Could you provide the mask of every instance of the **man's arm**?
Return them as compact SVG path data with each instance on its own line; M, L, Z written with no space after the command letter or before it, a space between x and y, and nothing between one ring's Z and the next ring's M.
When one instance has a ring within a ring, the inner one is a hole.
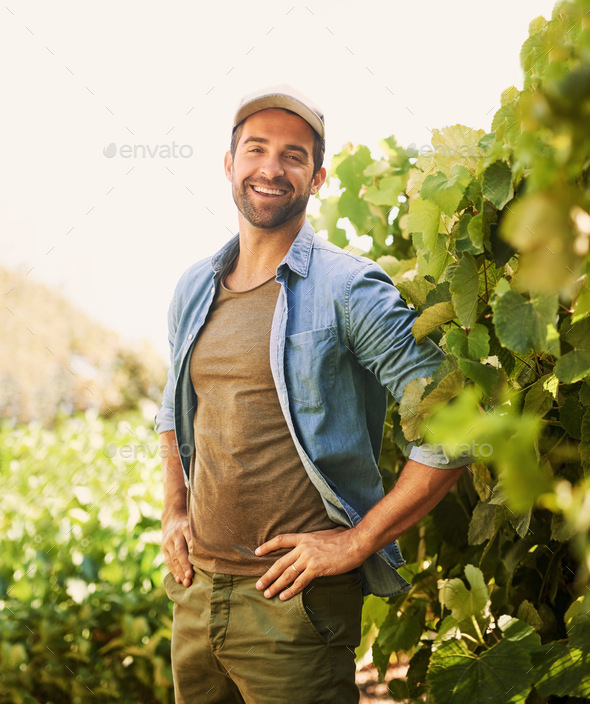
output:
M360 566L367 558L397 538L421 519L443 498L462 473L465 467L454 469L437 469L409 459L393 489L370 510L358 525L349 529L341 527L330 530L307 533L279 535L257 548L256 555L264 555L280 548L291 547L291 551L276 561L257 583L257 589L264 590L264 595L269 598L279 593L282 601L288 599L304 589L315 577L342 574Z
M178 449L174 429L160 434L160 443L162 463L162 475L164 492L162 518L162 548L166 563L170 571L178 583L183 583L186 588L192 584L193 571L192 566L188 559L188 547L190 543L190 532L186 506L187 490L185 484L184 473Z

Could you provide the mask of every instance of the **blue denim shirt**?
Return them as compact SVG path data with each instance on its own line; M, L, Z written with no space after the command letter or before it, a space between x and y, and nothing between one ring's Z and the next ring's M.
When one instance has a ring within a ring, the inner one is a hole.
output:
M386 272L369 259L348 253L317 236L307 220L275 273L280 287L270 338L270 364L280 404L296 448L309 477L320 494L331 521L352 528L384 495L378 464L387 402L387 389L399 401L408 381L431 375L445 356L429 338L418 344L410 331L417 313L408 309ZM156 417L156 432L175 431L183 466L188 477L194 446L193 421L197 403L189 373L191 350L203 326L222 273L240 248L238 235L212 257L195 264L184 273L175 290L168 317L171 364L162 405ZM404 563L397 540L367 559L361 568L365 591L382 596L393 596L411 588L395 569ZM451 461L413 445L409 457L439 469L466 465L465 459Z

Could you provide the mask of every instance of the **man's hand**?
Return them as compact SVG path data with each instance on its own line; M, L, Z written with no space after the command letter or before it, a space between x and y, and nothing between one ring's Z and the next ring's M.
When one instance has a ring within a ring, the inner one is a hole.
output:
M176 511L164 512L162 518L162 549L168 568L178 583L182 583L186 588L192 584L193 571L192 566L188 559L188 552L190 545L190 530L186 510L181 509Z
M260 579L255 586L259 590L264 590L264 596L269 599L281 591L279 599L287 600L299 593L316 577L343 574L361 565L368 555L362 554L356 539L357 530L340 527L328 530L306 533L283 534L277 536L258 547L255 552L259 557L281 548L292 547L291 551L277 560L274 564Z

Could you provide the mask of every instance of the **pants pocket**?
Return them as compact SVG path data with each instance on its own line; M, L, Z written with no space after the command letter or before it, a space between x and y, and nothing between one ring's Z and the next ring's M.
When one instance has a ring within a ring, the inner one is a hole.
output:
M361 632L361 615L363 602L361 578L358 572L346 574L319 578L314 581L300 593L303 618L325 644L340 645L355 649L360 642Z

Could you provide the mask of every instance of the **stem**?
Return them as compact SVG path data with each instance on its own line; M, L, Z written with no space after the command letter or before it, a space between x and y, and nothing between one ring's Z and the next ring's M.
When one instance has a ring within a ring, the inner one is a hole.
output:
M480 568L483 562L495 540L500 530L500 524L496 529L493 534L490 538L483 552L479 561L479 566Z
M533 369L533 367L527 362L523 359L518 356L517 354L513 353L515 358L516 358L531 369Z
M484 640L478 623L476 619L474 614L471 614L471 620L473 624L476 631L476 633L478 637L480 645L486 646L486 644Z
M487 279L487 271L485 262L484 260L483 270L484 276L485 290L486 298L486 302L489 302L488 284Z

